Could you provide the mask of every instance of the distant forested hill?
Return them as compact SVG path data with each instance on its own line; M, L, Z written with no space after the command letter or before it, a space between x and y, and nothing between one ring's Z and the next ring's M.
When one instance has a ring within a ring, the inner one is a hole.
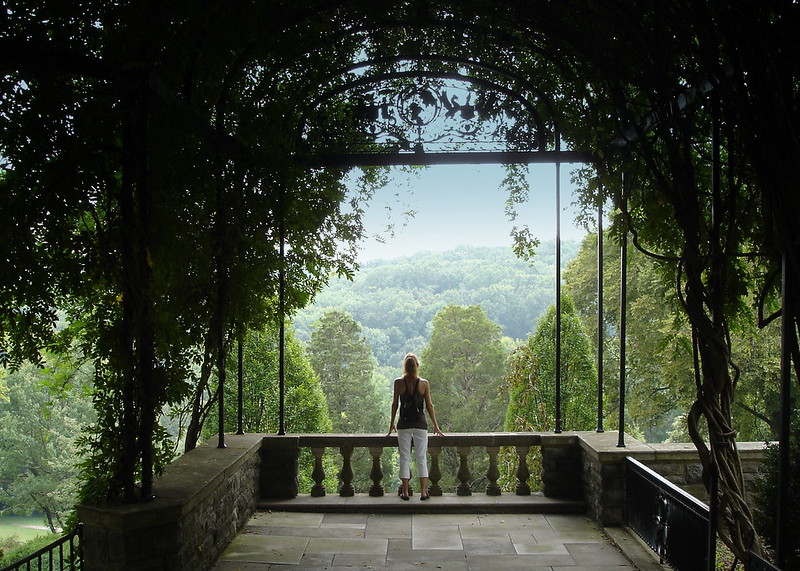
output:
M339 309L350 313L364 329L364 333L381 366L398 367L403 355L408 351L421 352L430 337L430 325L435 314L446 305L480 305L492 321L500 325L504 335L516 339L525 339L535 328L539 318L555 298L555 242L545 242L538 248L536 258L532 265L520 260L508 248L481 248L465 247L445 252L421 253L411 257L365 263L352 282L345 279L335 279L317 297L314 304L295 315L294 321L297 337L306 343L310 338L312 325L327 309ZM577 254L579 242L562 242L562 268Z

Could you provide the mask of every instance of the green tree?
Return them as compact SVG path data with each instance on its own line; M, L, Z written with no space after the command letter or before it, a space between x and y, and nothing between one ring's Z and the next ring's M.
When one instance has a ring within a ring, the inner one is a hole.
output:
M261 331L251 331L246 334L242 347L243 351L242 369L243 375L243 388L242 429L248 433L277 433L279 429L279 329L274 326ZM332 431L325 397L319 380L302 345L296 339L290 326L285 329L284 359L285 409L285 431L295 433L323 433ZM226 385L225 401L225 430L232 433L237 430L238 413L237 392L238 361L236 351L231 351L228 367L233 374ZM212 422L205 432L206 436L213 434L217 426L217 422Z
M445 432L477 432L498 430L502 425L505 403L499 390L505 371L506 354L502 344L500 327L489 319L480 306L462 307L448 304L434 316L430 342L420 356L423 376L429 379L436 409L437 419Z
M626 359L626 422L631 432L650 441L664 441L676 415L684 413L694 400L691 337L673 287L666 280L659 264L631 247L628 252L627 284ZM606 234L603 264L604 311L603 318L605 393L605 426L617 428L618 424L619 395L619 372L620 248ZM564 291L572 299L585 330L591 332L591 346L597 347L598 324L597 317L597 235L589 234L583 241L577 257L568 264L564 272Z
M505 418L505 429L511 431L553 431L556 427L555 394L556 360L555 349L556 315L555 306L551 306L541 321L535 333L529 337L526 343L515 351L510 363L510 371L505 380L509 396L509 403ZM590 430L596 427L597 395L597 376L589 337L585 333L569 296L563 295L561 305L561 366L562 430Z
M555 350L556 311L553 304L541 320L534 334L530 335L525 343L514 350L509 360L509 371L504 380L504 389L508 395L508 406L505 417L504 429L509 432L550 431L556 429L555 388L556 357ZM562 428L566 430L589 430L596 427L597 395L597 377L590 340L586 334L569 295L563 294L561 306L561 380ZM503 450L500 456L501 485L510 488L516 483L515 473L517 458L513 451ZM527 459L531 474L529 484L533 490L541 490L541 453L537 450L530 450Z
M388 410L389 396L386 390L380 390L375 381L374 374L376 363L369 346L363 336L360 325L347 313L335 310L326 312L317 323L308 346L309 359L313 368L320 380L327 404L334 432L347 433L380 432L388 428Z
M249 331L245 336L242 346L242 428L245 433L277 433L280 428L279 359L280 353L278 327L273 325L261 331ZM284 360L284 428L287 433L327 433L332 430L324 393L303 346L295 337L291 326L285 329ZM225 416L224 423L225 431L232 433L238 431L238 351L233 351L229 357L228 369L237 374L229 377L225 387ZM308 493L313 483L311 476L314 460L309 450L300 450L298 484L301 493ZM203 434L204 439L213 436L218 426L218 407L212 407ZM333 490L336 484L334 459L325 457L326 487Z
M75 371L67 362L51 357L45 360L48 366L43 369L30 364L23 365L18 371L9 373L0 368L0 380L8 389L0 399L0 503L13 513L20 515L42 514L46 524L53 534L66 527L67 518L72 512L76 503L79 482L78 478L76 440L81 432L94 418L85 372Z
M438 422L443 432L479 432L500 430L506 403L500 391L507 356L502 340L500 327L489 319L480 306L467 306L446 305L434 316L430 343L422 352L420 374L430 382L432 397ZM460 462L453 449L443 449L440 461L442 476L440 483L443 489L452 489L457 483L456 476ZM478 492L485 485L488 462L485 452L474 449L469 457L472 489Z
M315 325L308 348L310 362L321 383L326 399L333 433L385 433L389 424L388 419L390 396L387 379L379 379L376 373L376 361L358 323L348 313L333 310L325 313ZM366 449L359 448L351 455L354 474L353 484L358 492L365 492L370 486L371 457ZM384 455L382 462L384 474L388 475L396 473L394 456ZM341 459L335 457L334 461L341 465Z

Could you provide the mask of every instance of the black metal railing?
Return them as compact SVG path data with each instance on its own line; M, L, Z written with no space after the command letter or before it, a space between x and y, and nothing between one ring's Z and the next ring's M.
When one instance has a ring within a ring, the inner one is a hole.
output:
M750 551L748 554L746 569L749 571L781 571L781 569L764 558L754 552Z
M56 541L21 560L4 568L0 571L15 571L19 570L30 571L79 571L82 567L81 538L81 528L79 524L75 530L61 537Z
M713 569L716 557L714 541L709 541L710 527L709 507L633 458L626 457L626 524L656 552L662 563L667 563L677 570L690 570Z

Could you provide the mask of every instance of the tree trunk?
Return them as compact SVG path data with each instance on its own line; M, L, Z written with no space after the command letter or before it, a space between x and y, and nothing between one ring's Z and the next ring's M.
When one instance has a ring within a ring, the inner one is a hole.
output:
M209 399L203 404L203 396L207 390L214 360L214 352L211 346L211 336L206 336L206 346L203 361L201 365L201 373L199 382L195 389L192 402L192 407L190 413L190 419L187 429L184 445L184 453L196 448L205 421L209 413L216 401L216 397L215 393L210 393Z
M121 251L121 280L123 319L120 334L121 369L123 377L123 408L121 421L123 438L121 453L119 478L123 487L123 498L127 501L151 498L154 471L153 440L157 411L163 387L158 386L155 373L156 356L152 309L152 271L149 257L151 237L150 214L152 205L149 184L147 131L149 111L148 91L146 74L130 77L131 89L126 118L123 127L123 146L126 150L120 199ZM137 463L141 471L141 491L138 499L135 484Z

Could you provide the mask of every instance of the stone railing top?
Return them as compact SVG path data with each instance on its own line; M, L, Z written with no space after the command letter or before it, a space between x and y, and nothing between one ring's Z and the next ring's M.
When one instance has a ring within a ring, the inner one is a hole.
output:
M289 434L285 435L264 435L264 445L271 448L296 447L326 447L337 448L342 446L365 447L397 447L397 438L395 434L388 436L384 434ZM542 446L544 441L556 437L563 438L571 435L556 435L549 433L527 432L494 432L490 433L447 433L443 436L430 435L428 441L428 448L467 446Z
M697 461L699 457L697 450L693 443L644 443L626 435L624 447L618 447L618 432L612 431L602 433L592 432L583 432L575 433L579 437L583 451L603 463L619 462L625 456L633 456L642 462L657 462L661 461L672 462L679 460ZM765 444L760 442L739 442L736 448L743 459L753 458L758 460L762 457Z
M692 443L643 443L628 435L624 441L625 447L618 446L618 431L597 432L593 430L557 433L546 432L445 433L444 437L429 435L428 448L470 446L476 447L495 446L568 447L579 445L585 453L602 463L620 462L625 456L631 455L641 460L651 461L683 459L689 460L698 458L697 451ZM362 447L397 447L397 436L381 434L330 434L262 435L265 446L272 448L319 447L339 448L343 446ZM765 444L758 442L741 442L736 444L740 455L744 458L758 458L762 455Z

